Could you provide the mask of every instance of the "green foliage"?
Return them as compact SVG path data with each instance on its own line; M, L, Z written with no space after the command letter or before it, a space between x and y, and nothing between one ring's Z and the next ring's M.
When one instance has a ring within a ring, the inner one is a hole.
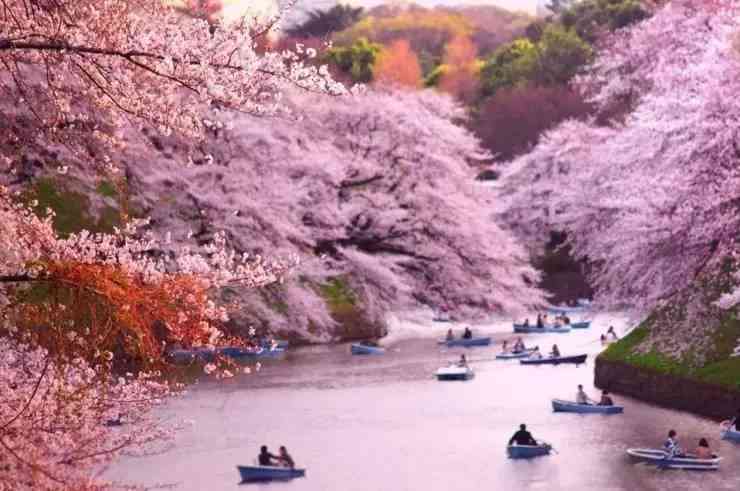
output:
M424 82L424 86L429 88L434 87L438 85L443 75L449 71L449 65L441 64L436 67L425 77Z
M707 365L697 370L694 375L694 378L709 383L740 389L740 358L736 357Z
M340 277L335 277L328 280L328 282L318 286L320 292L322 296L326 301L332 314L345 314L354 311L357 301L356 296L344 278Z
M26 192L23 196L24 203L31 204L37 202L33 209L40 216L45 214L47 209L53 210L55 214L53 221L54 228L60 236L65 237L70 234L86 230L93 232L112 232L114 227L120 225L120 216L117 210L111 207L105 207L97 220L90 212L90 201L88 197L80 193L68 190L60 183L51 178L41 178L36 181Z
M97 191L100 195L105 197L114 198L114 199L118 197L118 192L113 184L108 181L101 181L97 187Z
M381 50L381 45L369 42L366 38L361 38L348 47L335 47L329 50L327 54L328 60L342 71L350 76L353 82L360 83L369 83L373 78L373 67Z
M481 72L483 92L487 95L493 95L499 88L510 87L526 84L529 80L534 80L537 72L538 54L536 44L527 39L518 39L499 48L484 64Z
M579 38L575 31L567 30L557 24L548 24L542 31L538 41L534 42L529 39L518 39L499 48L490 59L486 61L481 72L484 95L491 95L501 88L522 86L530 83L542 86L566 85L576 73L593 58L593 51L589 44Z
M602 358L611 361L626 361L627 357L631 354L634 348L636 347L646 339L649 333L648 328L644 326L648 321L634 329L626 336L617 342L610 345L608 347L600 356Z
M584 41L572 30L567 30L557 25L549 25L545 29L540 40L537 44L538 70L536 76L537 82L542 85L548 85L567 84L578 71L592 60L593 52L589 44Z
M581 38L591 43L595 42L602 31L607 30L611 31L625 27L645 19L650 16L649 12L644 8L639 0L584 0L573 4L562 13L560 21L566 28L575 30Z

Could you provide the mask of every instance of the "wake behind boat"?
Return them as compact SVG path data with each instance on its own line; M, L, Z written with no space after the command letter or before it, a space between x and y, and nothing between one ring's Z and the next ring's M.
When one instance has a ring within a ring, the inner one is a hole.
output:
M613 405L608 406L604 405L588 404L580 404L575 402L556 399L552 399L553 412L568 412L586 414L598 413L599 414L618 414L623 412L623 406Z
M305 477L305 469L299 469L283 467L267 466L236 466L239 472L243 483L252 482L285 481L300 477Z
M527 365L554 364L552 365L565 364L580 364L585 363L588 355L586 353L581 355L565 356L541 358L542 359L529 358L520 360L520 364Z
M678 456L672 456L666 451L659 449L636 449L627 449L627 454L634 460L650 464L665 469L676 469L706 471L717 471L722 457L715 456L709 459L700 459L693 455L689 454Z

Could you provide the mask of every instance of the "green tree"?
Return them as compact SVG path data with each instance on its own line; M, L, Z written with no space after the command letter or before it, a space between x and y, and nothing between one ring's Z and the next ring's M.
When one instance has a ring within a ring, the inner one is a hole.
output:
M502 46L494 52L493 56L485 62L481 71L483 95L493 95L499 88L510 87L525 84L536 77L538 61L537 45L527 39L519 39Z
M379 44L369 42L366 38L360 38L349 46L343 47L334 47L328 51L327 56L328 60L340 70L349 76L353 82L360 83L368 83L373 80L373 67L382 48Z
M537 71L533 80L540 85L549 86L567 84L578 71L593 59L593 51L590 45L578 36L576 32L555 24L551 24L545 28L541 39L537 44Z
M581 38L593 44L603 31L613 31L633 24L649 17L650 13L644 8L639 0L585 0L575 3L561 13L560 21L566 28L575 30Z

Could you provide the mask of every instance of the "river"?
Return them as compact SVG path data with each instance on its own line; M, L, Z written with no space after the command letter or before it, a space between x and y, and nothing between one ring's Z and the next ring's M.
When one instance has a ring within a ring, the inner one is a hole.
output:
M414 330L393 337L384 356L366 357L350 356L348 344L292 349L284 359L265 363L259 373L221 381L204 378L185 395L170 401L162 412L163 418L193 420L193 424L178 434L169 451L146 457L123 457L106 473L107 478L145 485L169 483L179 490L240 490L264 486L287 491L392 491L569 490L740 490L740 445L720 441L717 423L685 413L667 410L616 395L616 402L625 406L625 414L611 416L552 413L551 398L573 399L577 384L582 383L594 398L593 357L602 349L597 339L616 318L596 315L591 328L564 334L526 335L525 342L545 347L557 342L563 354L590 353L586 366L520 366L518 362L494 360L502 339L513 339L508 322L476 327L474 332L492 334L494 346L467 350L439 348L430 334L439 336L447 326L429 325L423 337L413 337ZM700 437L707 437L713 449L724 458L719 472L702 474L683 471L663 471L630 462L625 455L626 448L660 446L670 428L678 430L680 444L692 450ZM240 486L236 464L252 465L262 443L276 453L279 445L286 445L299 466L307 468L307 477L286 483ZM505 456L506 441L523 421L537 438L551 442L558 453L530 461L511 461ZM469 382L436 382L432 372L464 351L477 375Z

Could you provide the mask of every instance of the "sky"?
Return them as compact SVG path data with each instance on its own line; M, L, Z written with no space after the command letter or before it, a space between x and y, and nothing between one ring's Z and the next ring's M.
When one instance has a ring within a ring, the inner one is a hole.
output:
M524 11L534 15L539 0L414 0L414 3L425 6L443 5L447 6L468 5L496 5L511 10ZM225 11L227 17L237 17L246 13L250 15L262 15L275 11L278 0L223 0ZM328 8L336 4L339 0L297 0L296 10L311 10ZM345 3L366 7L370 7L385 3L405 3L409 0L341 0Z

